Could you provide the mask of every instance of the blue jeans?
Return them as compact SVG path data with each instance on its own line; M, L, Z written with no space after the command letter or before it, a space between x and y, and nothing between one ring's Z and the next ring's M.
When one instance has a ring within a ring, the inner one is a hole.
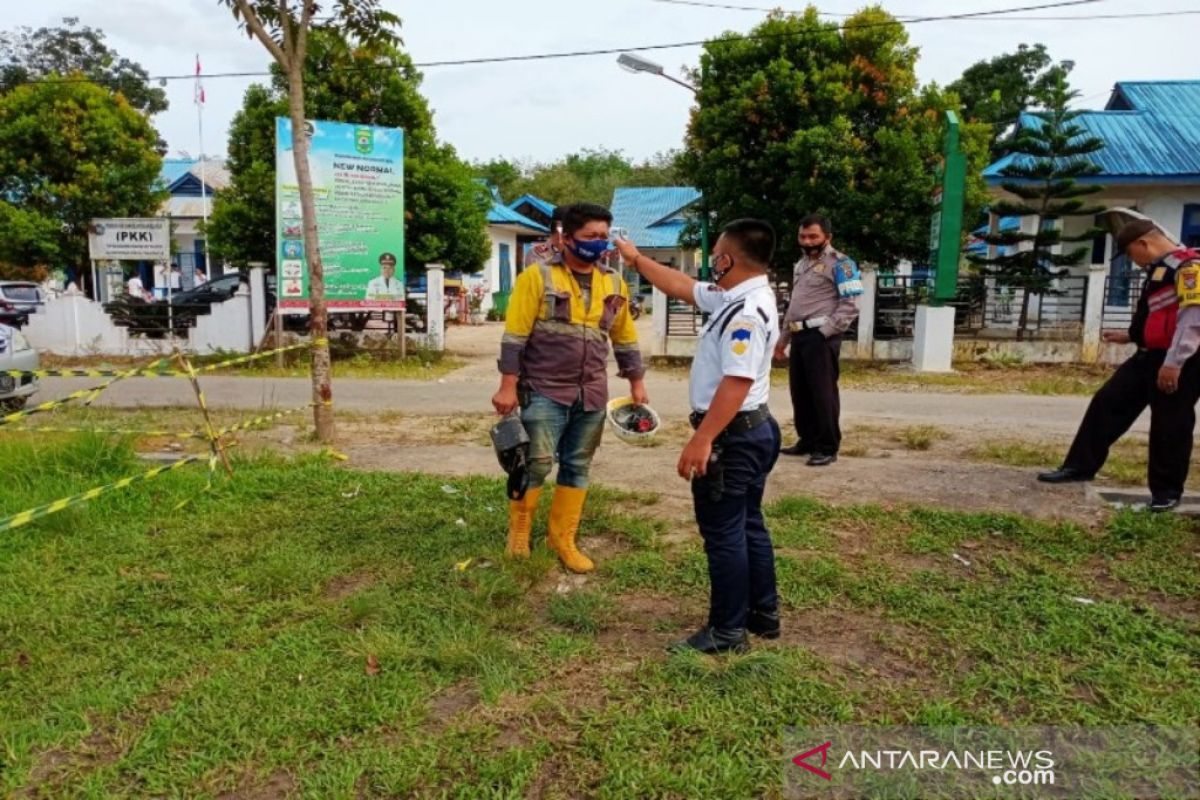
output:
M529 486L534 489L543 485L555 461L559 463L557 485L582 489L587 489L591 461L601 441L606 414L605 410L587 411L579 400L572 405L560 404L536 392L532 392L530 402L522 408L522 421L531 440L530 447Z
M772 417L749 432L723 436L717 441L720 448L721 486L715 486L710 474L693 480L692 489L696 517L704 543L711 585L709 626L725 630L744 628L749 610L776 612L778 608L774 551L762 511L762 503L767 477L778 459L781 442L780 428Z

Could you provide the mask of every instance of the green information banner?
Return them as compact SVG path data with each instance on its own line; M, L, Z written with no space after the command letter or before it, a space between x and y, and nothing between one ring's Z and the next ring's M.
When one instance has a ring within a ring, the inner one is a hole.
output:
M316 220L324 273L327 305L330 311L401 310L404 306L404 135L401 129L314 120L306 122L306 134L309 138L309 161L316 206ZM304 245L300 198L292 149L293 133L289 118L276 118L276 192L277 290L280 309L302 314L309 306L309 270Z

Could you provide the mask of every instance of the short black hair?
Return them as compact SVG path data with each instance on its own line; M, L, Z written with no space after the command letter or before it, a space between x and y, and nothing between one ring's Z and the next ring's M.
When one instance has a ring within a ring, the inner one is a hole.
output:
M610 211L605 207L595 204L582 202L569 205L563 210L563 233L567 236L571 236L590 222L601 221L611 225L613 217Z
M397 259L395 255L389 252L384 252L379 257L379 262L381 265L385 265L385 260L392 266L396 266L397 262Z
M830 219L825 215L818 213L808 213L800 221L800 229L812 226L819 226L823 233L827 236L832 235L832 227Z
M1138 219L1125 224L1118 232L1115 238L1116 251L1118 255L1123 255L1131 244L1144 237L1159 232L1156 224L1148 219Z
M776 236L772 226L764 220L752 218L742 218L730 222L723 227L722 234L732 241L736 247L745 257L756 265L766 268L770 264L776 244Z

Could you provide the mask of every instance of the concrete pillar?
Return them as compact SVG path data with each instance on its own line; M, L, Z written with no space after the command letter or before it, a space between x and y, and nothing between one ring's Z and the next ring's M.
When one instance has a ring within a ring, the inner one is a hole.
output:
M857 358L864 360L873 360L873 350L877 288L877 267L873 264L860 264L863 293L858 299L859 314L857 324Z
M426 302L427 318L426 323L427 345L430 349L437 351L444 351L445 341L445 285L444 266L440 264L428 264L426 268L427 285Z
M663 356L668 355L668 296L657 288L653 288L651 312L652 316L654 345L651 354Z
M249 274L250 307L251 315L251 344L252 348L262 341L265 333L267 314L266 316L267 296L265 277L265 271L260 262L253 262L250 267Z
M1085 363L1096 363L1099 357L1102 329L1105 290L1108 267L1104 264L1090 264L1088 268L1088 276L1084 301L1081 352L1081 361Z
M917 309L914 330L913 357L913 368L919 372L952 372L952 367L955 309L947 306L933 307L921 305Z

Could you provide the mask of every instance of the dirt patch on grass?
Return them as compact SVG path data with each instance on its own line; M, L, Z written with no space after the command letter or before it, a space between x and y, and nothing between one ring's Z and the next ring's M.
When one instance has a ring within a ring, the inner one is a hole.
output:
M905 649L922 644L920 634L861 610L849 611L831 608L796 610L784 610L781 621L782 635L777 641L780 645L804 648L814 653L832 665L865 678L880 677L895 680L912 680L925 672L921 666L908 660L903 653Z
M64 783L75 773L89 773L120 760L130 743L119 740L116 726L91 719L93 730L76 746L70 749L56 748L46 751L39 756L30 772L29 783L25 788L17 792L14 797L26 798L62 796Z
M336 602L344 599L360 591L373 585L376 581L375 576L369 573L361 572L355 572L333 578L325 587L322 592L322 596L327 600Z
M298 786L294 777L285 771L280 770L273 773L264 780L258 780L254 777L247 776L239 787L232 791L218 795L219 800L282 800L298 795Z

